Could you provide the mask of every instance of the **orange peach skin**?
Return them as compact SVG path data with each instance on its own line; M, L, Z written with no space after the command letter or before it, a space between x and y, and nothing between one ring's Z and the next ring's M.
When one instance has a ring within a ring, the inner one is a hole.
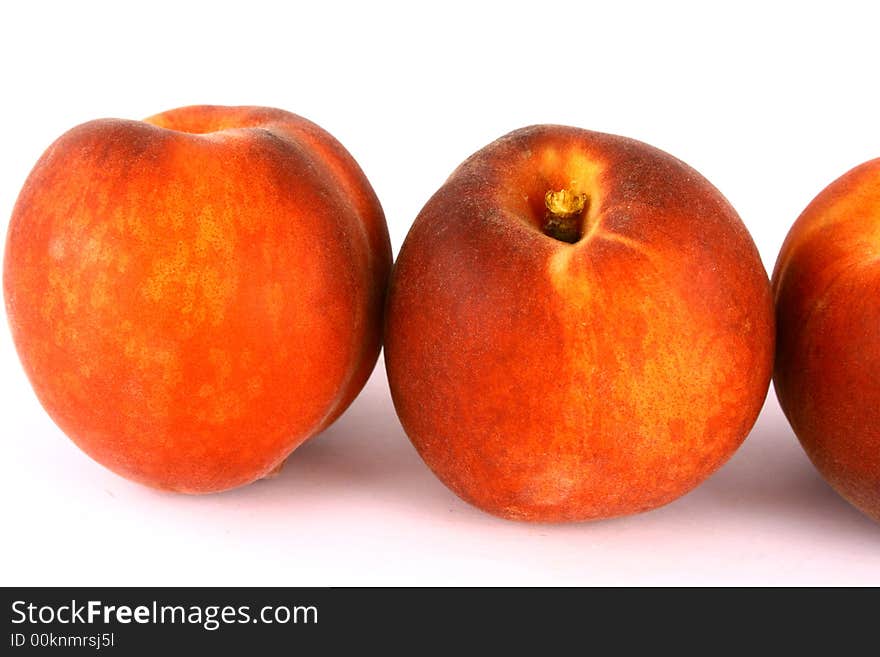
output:
M672 501L701 482L736 450L756 419L769 385L773 353L773 319L769 282L749 233L721 194L694 170L657 149L630 139L560 126L535 126L515 131L477 152L460 166L421 211L404 244L391 278L385 332L387 370L395 406L407 434L427 464L452 491L483 510L507 518L537 521L581 521L641 512ZM581 240L571 245L543 234L541 227L546 192L571 187L589 197Z
M820 193L801 214L785 240L774 270L773 285L776 305L778 350L773 383L782 407L804 449L821 474L849 502L880 523L880 317L880 159L874 159L848 172Z
M42 404L61 428L91 457L123 476L159 488L191 493L218 491L246 484L275 470L293 449L333 421L359 392L374 365L380 348L381 314L391 255L383 211L365 176L347 151L323 129L296 115L270 108L197 106L173 110L142 121L97 120L76 127L57 140L39 160L22 189L9 226L4 265L4 293L13 336L25 370Z

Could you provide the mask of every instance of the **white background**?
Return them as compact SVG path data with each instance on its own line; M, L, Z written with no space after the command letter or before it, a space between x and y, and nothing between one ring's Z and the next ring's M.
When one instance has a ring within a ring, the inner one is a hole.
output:
M188 103L253 104L282 107L315 120L342 141L366 171L385 207L395 254L420 207L464 157L510 129L533 123L562 123L639 138L683 158L718 186L740 212L770 270L789 225L817 192L854 165L880 155L880 84L877 3L730 3L724 11L709 3L539 2L403 4L261 3L1 3L0 8L0 208L4 230L18 191L33 163L54 138L77 123L104 116L138 118ZM781 414L772 391L755 429L734 458L699 489L662 509L627 519L575 525L521 525L487 516L454 497L425 469L397 423L381 363L362 395L331 429L296 452L279 478L220 495L188 497L151 491L115 476L80 453L42 411L18 363L4 320L0 336L0 522L0 584L249 584L262 585L443 584L880 584L880 528L839 499L814 472Z

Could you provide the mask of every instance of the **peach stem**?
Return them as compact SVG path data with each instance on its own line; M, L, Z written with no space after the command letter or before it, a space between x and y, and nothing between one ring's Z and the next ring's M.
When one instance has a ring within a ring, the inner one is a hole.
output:
M557 191L550 190L545 195L545 205L547 210L542 227L543 232L547 235L561 241L569 243L575 243L581 238L582 230L582 216L587 203L587 194L577 194L566 189Z

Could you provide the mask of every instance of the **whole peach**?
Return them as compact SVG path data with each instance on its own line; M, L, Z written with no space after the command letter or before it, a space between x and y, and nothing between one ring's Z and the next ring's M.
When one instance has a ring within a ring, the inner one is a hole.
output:
M662 151L630 139L563 126L539 125L514 131L479 151L461 164L419 214L405 242L392 275L386 319L386 365L394 403L407 434L427 464L452 491L482 509L507 518L541 521L576 521L632 514L665 504L696 486L733 453L753 425L768 389L773 355L773 319L769 280L746 228L721 194L694 170Z
M297 115L270 108L198 106L178 109L141 121L97 120L75 127L52 144L33 169L18 198L8 230L3 279L8 316L21 361L40 401L54 420L86 453L120 475L159 488L192 493L217 491L245 484L274 471L294 448L332 422L358 393L373 367L380 348L381 314L391 255L383 211L364 174L346 150L324 130Z
M778 350L773 383L782 407L804 449L821 474L846 499L873 519L880 521L880 333L880 159L875 159L851 170L823 190L802 213L789 232L775 265L773 284L776 306Z

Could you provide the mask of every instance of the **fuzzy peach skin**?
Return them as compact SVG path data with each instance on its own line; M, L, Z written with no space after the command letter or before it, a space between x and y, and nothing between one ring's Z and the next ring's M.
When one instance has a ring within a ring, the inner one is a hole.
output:
M19 195L8 230L3 275L7 311L17 350L39 400L61 429L91 457L122 476L159 488L190 493L214 492L246 484L275 471L292 450L332 422L360 391L379 355L384 292L391 263L390 242L381 206L360 168L340 143L318 126L294 114L271 108L199 106L177 109L139 121L109 119L87 122L62 135L38 161Z
M821 192L802 213L789 232L775 266L773 284L776 306L778 351L773 383L782 407L804 449L824 478L849 502L880 523L880 158L852 169Z
M737 449L756 419L768 389L773 357L773 317L769 282L751 238L732 207L711 184L679 160L645 144L625 138L562 126L540 125L517 130L488 145L465 161L427 203L412 226L392 274L386 318L386 365L394 403L405 430L430 469L455 493L483 510L506 518L536 521L580 521L636 513L670 502L699 484ZM575 244L544 234L551 191L581 197L583 209Z

